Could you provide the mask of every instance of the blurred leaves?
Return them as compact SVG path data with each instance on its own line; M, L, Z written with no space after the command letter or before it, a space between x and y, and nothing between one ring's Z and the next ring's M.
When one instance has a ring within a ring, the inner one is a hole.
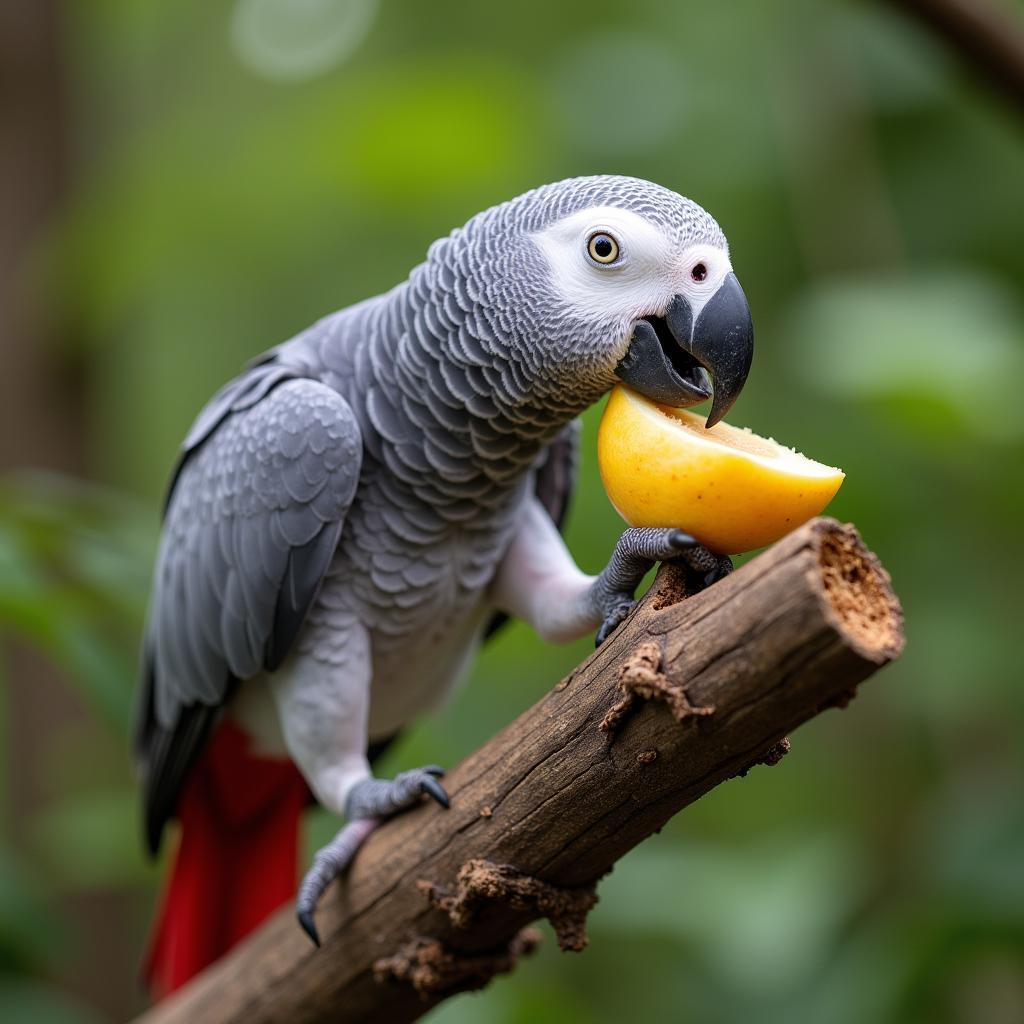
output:
M0 480L0 628L6 626L33 641L67 671L92 709L120 736L126 736L135 665L126 656L124 640L138 629L145 601L154 532L143 527L142 512L123 498L65 477L26 475Z
M145 858L141 842L139 799L134 787L126 785L116 789L69 793L65 799L55 801L40 810L31 820L30 839L43 858L51 883L68 889L115 888L146 884L154 877L154 866Z
M629 158L633 152L664 149L672 145L680 128L692 115L692 89L688 89L687 70L663 38L653 34L647 36L619 31L583 37L573 41L557 62L553 86L562 110L563 127L581 150L602 160ZM615 75L614 88L601 90L602 102L594 103L595 88L600 88L604 77L620 67L643 69L643 74ZM663 98L656 104L647 104L643 100L654 91Z
M715 847L691 841L679 849L642 848L630 857L629 871L603 892L600 908L593 918L595 932L605 928L617 933L611 941L628 940L628 933L663 934L672 942L686 945L689 957L699 959L729 990L746 992L754 1001L793 991L811 982L861 896L863 881L849 838L794 832L790 834L761 834L739 850L726 846ZM728 916L719 912L723 904L735 908Z
M967 267L866 280L824 280L801 295L786 326L792 365L808 385L840 399L882 399L902 426L913 429L936 444L948 443L951 435L965 432L983 440L1020 441L1024 436L1024 404L1019 401L1020 382L1024 379L1024 347L1021 343L1022 310L1016 296L1006 286Z
M45 884L38 874L32 871L5 845L0 845L0 971L8 972L52 964L66 948L61 922L45 899ZM1 1017L5 1020L14 1020L18 1018Z
M31 1022L35 1024L101 1024L105 1019L85 1003L46 984L29 981L0 978L0 1019L10 1022Z

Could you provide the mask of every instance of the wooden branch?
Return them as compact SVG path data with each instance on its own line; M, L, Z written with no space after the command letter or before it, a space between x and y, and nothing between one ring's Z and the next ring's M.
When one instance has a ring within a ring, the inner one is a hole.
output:
M327 891L317 918L325 946L315 951L286 908L196 981L140 1019L148 1024L411 1021L455 991L481 986L538 942L535 929L523 927L540 916L550 919L562 949L582 949L586 942L585 915L596 900L594 885L618 859L709 789L759 763L774 763L786 752L786 733L828 707L846 704L858 683L899 654L903 644L901 611L884 570L851 527L821 518L801 528L723 581L685 601L688 577L676 566L663 566L650 593L610 639L551 692L447 775L451 810L426 804L391 821L370 836L345 881Z
M1024 21L1010 3L988 0L890 0L891 4L910 13L940 35L974 73L1003 95L1018 113L1024 113Z

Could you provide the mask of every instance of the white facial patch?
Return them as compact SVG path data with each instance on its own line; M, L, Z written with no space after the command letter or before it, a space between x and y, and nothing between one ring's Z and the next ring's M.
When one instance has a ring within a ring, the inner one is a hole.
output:
M675 293L673 248L671 241L654 225L630 211L614 207L592 207L563 218L533 236L547 258L555 291L582 319L631 321L664 308ZM596 232L611 235L619 247L619 258L612 264L598 265L587 256L588 241Z
M700 242L680 252L674 242L658 227L636 213L615 206L591 207L563 218L533 236L548 261L555 290L580 319L619 321L624 327L643 316L662 313L676 294L684 294L689 302L695 319L732 267L726 250ZM609 234L620 248L618 258L611 264L598 264L587 256L588 241L597 233Z

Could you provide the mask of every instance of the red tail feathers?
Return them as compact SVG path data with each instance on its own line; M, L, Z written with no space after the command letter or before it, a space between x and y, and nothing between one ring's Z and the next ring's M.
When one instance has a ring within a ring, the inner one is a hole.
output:
M300 816L309 799L308 787L291 761L259 758L249 752L249 738L236 726L227 721L220 726L194 768L179 800L180 841L145 965L145 977L154 998L163 998L225 953L296 893L298 870L298 843Z

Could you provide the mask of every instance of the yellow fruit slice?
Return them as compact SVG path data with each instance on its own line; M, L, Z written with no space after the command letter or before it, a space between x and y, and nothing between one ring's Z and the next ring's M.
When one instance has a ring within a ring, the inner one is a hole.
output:
M601 477L611 502L623 518L633 526L679 527L717 553L734 554L769 545L822 511L838 490L846 474L744 429L721 422L707 430L704 417L651 401L619 384L612 390L599 428L598 455Z

